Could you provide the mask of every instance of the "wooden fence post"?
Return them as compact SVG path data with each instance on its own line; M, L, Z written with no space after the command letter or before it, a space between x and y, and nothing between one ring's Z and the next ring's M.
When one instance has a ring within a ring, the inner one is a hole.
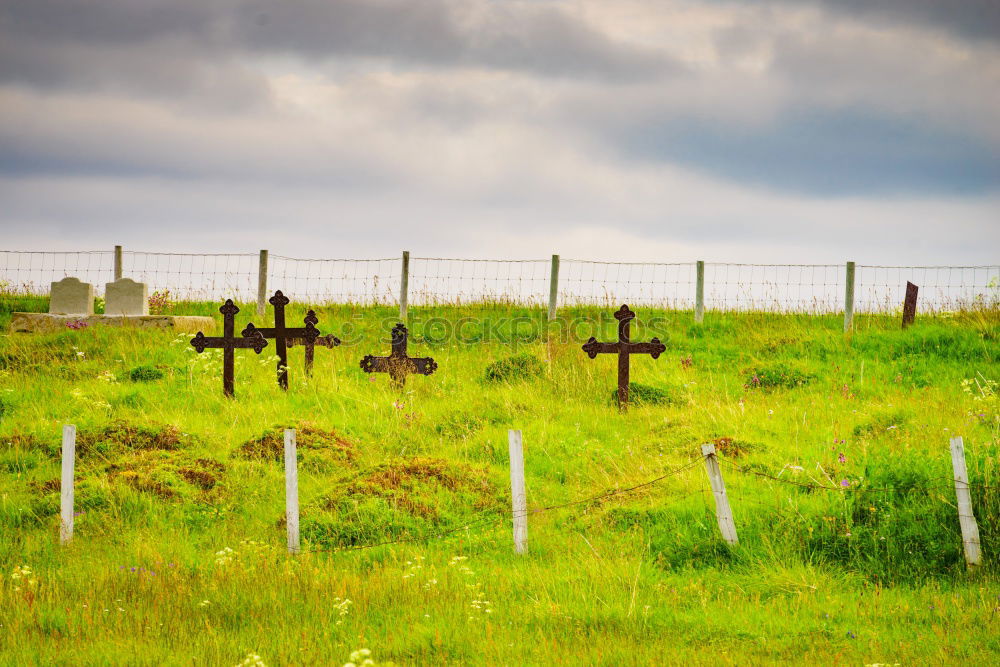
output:
M60 540L62 544L68 544L72 539L74 527L74 479L76 427L68 424L63 426L62 447L61 486L61 515Z
M268 287L267 283L268 265L268 250L262 249L259 256L258 283L257 314L264 315L268 301L267 291Z
M730 544L734 545L738 543L737 533L720 468L716 456L714 444L704 444L701 448L705 461L706 467L716 504L717 519L723 539Z
M527 516L526 493L524 470L522 435L520 430L508 430L513 524L513 533L515 552L520 554L526 552L528 523Z
M970 568L981 564L980 538L977 523L972 509L970 491L962 436L950 439L951 450L958 509L966 562Z
M696 264L696 289L695 320L696 323L702 323L704 315L704 288L705 266L704 261L699 260Z
M915 318L918 294L918 286L908 281L907 281L905 298L903 307L902 328L904 329L913 324Z
M409 251L403 251L402 256L399 305L399 320L405 324L407 320L408 296L409 257Z
M855 290L855 262L849 260L846 264L845 285L844 322L844 332L847 333L852 329L853 325Z
M560 258L558 254L553 254L551 262L549 303L548 316L548 321L556 320L558 300L558 279Z
M121 244L114 246L114 268L113 273L115 282L123 277L123 252Z
M284 455L286 490L286 509L287 545L289 553L293 555L298 554L300 549L298 488L296 444L296 433L294 429L284 429Z

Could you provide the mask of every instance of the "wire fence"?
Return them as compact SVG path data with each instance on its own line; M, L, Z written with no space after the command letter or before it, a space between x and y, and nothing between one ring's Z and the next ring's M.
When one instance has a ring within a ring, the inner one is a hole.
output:
M489 302L541 307L550 302L552 273L556 268L558 305L636 306L670 309L694 309L698 282L698 263L607 262L572 259L552 260L508 260L414 257L409 262L407 295L411 306ZM819 314L842 312L848 275L844 265L705 263L703 279L704 307L711 311L763 311ZM900 310L907 281L920 286L919 311L936 312L1000 306L1000 264L973 266L896 266L858 265L855 270L855 313L885 313ZM308 259L270 255L265 284L298 300L316 304L399 304L403 267L400 258L350 259ZM169 290L175 300L256 300L261 282L259 254L191 254L123 251L121 256L121 275L146 283L151 292ZM52 252L0 251L0 286L6 293L48 295L51 283L71 276L92 284L98 296L115 276L115 251Z

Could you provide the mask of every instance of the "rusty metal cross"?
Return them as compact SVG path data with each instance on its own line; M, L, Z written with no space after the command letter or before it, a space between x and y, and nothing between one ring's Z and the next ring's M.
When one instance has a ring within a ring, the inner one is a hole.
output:
M426 375L432 374L438 367L437 363L431 358L412 358L407 356L407 345L408 331L403 323L398 323L392 330L391 354L387 357L378 357L371 355L366 355L359 364L365 373L382 372L388 373L398 387L403 388L407 374L416 373Z
M667 349L657 338L653 338L649 343L631 343L630 338L630 321L635 318L635 313L629 309L627 305L623 305L614 315L618 322L619 341L614 343L599 342L592 336L582 348L592 360L600 353L618 353L618 402L620 410L626 410L629 398L629 381L630 369L629 356L633 354L650 354L654 360Z
M332 334L320 335L314 338L299 337L287 339L287 346L292 347L300 345L305 347L304 362L304 369L307 376L311 375L314 358L314 354L315 346L323 346L331 349L341 344L341 340ZM315 325L319 323L319 319L313 310L309 310L303 321L308 325Z
M285 325L285 306L291 302L279 289L269 300L274 309L274 327L257 327L251 322L242 332L243 337L249 337L259 333L265 338L275 340L276 353L279 359L277 366L277 379L281 388L287 390L288 386L287 357L287 340L291 338L301 338L307 340L313 340L318 337L319 332L312 323L307 321L305 327L292 328Z
M239 339L235 335L235 315L240 311L236 305L228 298L220 310L224 317L223 336L219 337L207 337L200 331L191 339L191 344L199 354L207 348L220 348L224 349L223 360L223 383L224 395L228 397L234 396L234 350L238 348L245 349L252 349L258 354L266 347L267 342L259 332Z

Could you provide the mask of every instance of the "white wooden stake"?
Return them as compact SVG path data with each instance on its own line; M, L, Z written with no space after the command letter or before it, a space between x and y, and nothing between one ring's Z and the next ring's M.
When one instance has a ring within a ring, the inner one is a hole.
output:
M62 545L70 542L73 536L74 522L74 479L76 427L68 424L63 426L61 481L61 521L60 538Z
M299 523L298 484L297 469L296 440L295 429L284 429L284 457L286 484L286 509L287 543L289 553L295 555L300 551Z
M528 521L527 516L526 493L522 439L521 430L508 430L513 523L513 535L516 553L522 553L526 552Z
M716 502L716 509L717 519L723 539L730 544L738 544L737 533L720 468L716 456L714 444L705 444L700 447L705 458L706 469L709 477L710 483Z
M972 508L964 449L963 437L955 437L950 440L958 509L966 561L970 568L981 564L980 538L977 523Z

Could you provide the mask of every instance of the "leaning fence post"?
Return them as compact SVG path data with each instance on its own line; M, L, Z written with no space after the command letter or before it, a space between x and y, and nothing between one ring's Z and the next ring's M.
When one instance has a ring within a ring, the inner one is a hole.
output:
M403 251L402 256L399 305L399 320L405 323L407 319L408 297L409 255L409 251Z
M113 270L114 280L116 281L121 279L123 275L123 250L121 245L116 245L114 248L114 266Z
M718 524L724 540L730 544L738 544L737 533L720 468L717 459L714 444L704 444L701 448L705 460L706 468L716 503L716 511Z
M702 323L704 316L704 275L705 265L704 261L699 260L696 264L696 286L695 319L695 323Z
M527 512L522 439L521 430L508 430L513 523L513 536L516 553L525 553L527 544Z
M855 289L855 262L849 260L846 264L845 287L844 318L844 333L850 331L853 325Z
M981 564L980 538L977 523L972 509L968 477L962 436L950 439L951 450L958 509L966 561L968 566L973 567Z
M258 285L257 314L261 315L265 314L268 296L267 295L268 254L268 250L262 249L259 256Z
M62 449L61 484L61 516L60 539L61 543L65 544L71 541L74 528L74 479L76 426L68 424L63 426Z
M549 305L548 314L548 321L556 320L558 300L558 279L560 258L558 254L553 254L551 262L550 285Z
M284 429L284 457L286 488L286 509L287 545L289 553L295 555L300 551L299 523L298 484L297 469L296 440L295 429Z

